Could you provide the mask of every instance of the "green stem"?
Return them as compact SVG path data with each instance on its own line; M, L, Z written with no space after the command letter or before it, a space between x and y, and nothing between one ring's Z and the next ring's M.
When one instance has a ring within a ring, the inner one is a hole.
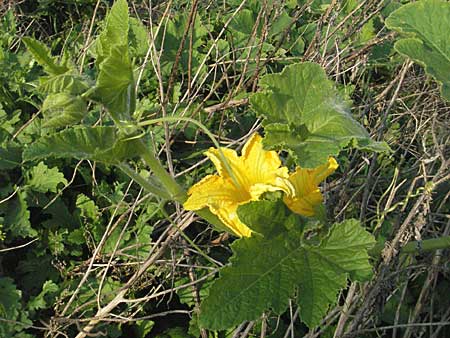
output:
M169 116L164 117L152 119L138 123L137 125L141 127L150 125L162 122L178 122L183 121L191 123L202 129L205 134L209 137L218 151L219 156L222 161L224 165L226 170L237 187L239 187L240 183L235 176L233 171L231 167L223 153L219 144L212 133L208 129L208 128L198 121L194 119L186 117L182 117L178 116L177 117Z
M170 199L170 195L167 192L167 191L160 188L150 183L150 182L140 175L134 170L124 163L122 163L117 165L121 170L136 182L143 188L149 192L158 196L159 196L164 199Z
M414 241L408 243L400 249L400 254L405 254L414 253L419 254L423 252L432 251L439 249L443 249L450 248L450 236L446 236L438 238L424 240L422 241ZM386 243L377 243L370 251L369 249L369 254L373 257L379 257Z
M149 166L153 173L160 181L167 190L169 194L170 198L169 199L182 203L186 200L186 192L180 187L176 181L165 169L159 161L144 143L141 139L136 143L140 149L141 156L145 163Z

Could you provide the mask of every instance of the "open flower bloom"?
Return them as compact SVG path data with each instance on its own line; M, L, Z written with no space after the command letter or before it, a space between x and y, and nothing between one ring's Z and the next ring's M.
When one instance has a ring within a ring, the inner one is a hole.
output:
M318 186L320 182L333 173L338 168L338 164L334 158L330 157L326 163L313 169L305 169L300 167L296 167L296 171L289 176L289 181L292 185L294 189L291 193L287 192L283 200L290 210L304 216L314 216L315 212L314 207L321 204L323 200L323 198Z
M247 237L251 236L251 230L241 222L237 214L237 206L253 201L258 200L261 195L266 192L282 190L286 192L290 190L288 180L288 169L281 166L281 162L276 151L267 151L263 149L261 136L256 133L249 138L242 151L242 156L238 156L234 150L223 148L217 149L211 148L205 153L214 164L219 175L208 175L199 182L191 187L188 192L189 197L184 204L186 210L198 210L207 206L235 235Z

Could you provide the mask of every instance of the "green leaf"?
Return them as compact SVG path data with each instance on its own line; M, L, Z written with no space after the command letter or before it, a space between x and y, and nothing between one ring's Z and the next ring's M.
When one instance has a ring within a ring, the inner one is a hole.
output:
M238 215L241 221L245 224L252 230L263 235L264 237L269 238L274 237L287 230L291 230L291 226L297 226L299 230L302 228L302 222L300 218L289 210L281 200L275 201L263 201L247 203L238 207Z
M447 1L435 0L426 0L407 4L393 12L386 20L386 26L391 29L410 36L410 37L401 39L395 43L395 49L400 53L412 59L425 67L426 72L442 84L441 93L446 100L450 101L450 5Z
M264 117L263 123L266 135L264 142L269 148L284 149L290 149L294 158L302 167L311 168L315 167L326 162L329 156L336 156L344 147L351 145L361 149L376 151L385 151L389 149L386 144L372 141L368 133L350 114L345 102L340 97L332 82L328 80L324 71L318 64L306 62L292 65L285 68L282 73L267 75L260 79L260 85L262 92L253 94L250 99L251 105L258 115Z
M129 19L128 6L126 0L117 0L112 7L106 19L106 24L104 29L96 41L96 63L99 68L99 72L95 86L90 94L90 98L101 103L105 106L116 121L129 120L131 115L135 109L135 90L132 65L130 60L128 46L129 24Z
M51 280L47 280L42 286L42 290L38 295L27 303L28 309L33 310L44 309L53 304L54 299L55 295L59 290L58 285Z
M149 47L149 42L148 33L146 28L141 21L135 18L129 18L129 33L128 38L130 42L130 53L135 56L141 57L146 55Z
M50 157L88 159L108 163L119 163L124 160L138 155L139 151L135 144L136 139L127 139L119 138L115 127L73 127L73 128L41 138L26 148L23 154L24 161L29 161L43 159Z
M95 204L95 202L85 195L81 193L82 194L78 194L76 202L76 206L81 212L81 216L89 218L95 221L100 215L98 208Z
M7 277L0 277L0 317L6 321L0 321L0 337L25 337L21 331L25 329L28 325L32 325L32 323L28 318L28 313L22 309L21 298L22 300L22 295L21 291L17 289L12 279ZM20 322L22 323L15 323Z
M217 330L229 328L247 320L255 320L265 311L269 309L280 315L287 307L289 298L293 297L296 289L299 294L298 299L302 321L311 328L318 325L330 306L335 303L338 291L346 285L347 277L357 280L364 280L370 277L371 269L368 259L367 249L371 247L375 241L354 219L333 226L328 236L316 247L304 242L298 232L284 233L274 238L268 239L256 236L241 239L231 244L234 254L231 260L231 265L222 269L221 276L210 289L210 293L201 306L200 323L202 327Z
M43 193L49 192L57 192L57 186L61 183L66 186L68 183L63 174L59 171L57 167L51 169L46 166L42 161L36 166L32 167L28 173L27 178L27 185L35 191Z
M95 87L91 96L91 98L103 104L116 120L130 120L130 115L134 112L136 102L134 80L132 67L128 52L128 48L125 44L111 47L111 53L100 65L100 70Z
M1 170L5 170L12 169L21 165L22 159L22 151L21 147L16 146L12 145L7 145L4 147L0 147L0 168Z
M369 262L369 257L367 250L373 246L375 242L374 238L362 228L357 220L348 220L338 224L334 224L328 237L324 239L319 246L307 246L298 254L296 263L299 272L297 281L299 293L297 301L300 307L300 318L310 327L317 326L326 314L329 306L334 304L339 290L347 285L347 277L357 281L368 280L372 274L372 268Z
M127 0L116 0L106 18L106 23L104 29L98 38L95 45L96 53L96 60L98 66L104 59L108 57L113 46L128 46L128 41L129 19Z
M28 209L28 205L26 201L26 191L18 191L16 197L8 201L6 208L6 212L4 220L5 230L8 230L12 237L12 238L19 237L25 238L26 237L33 237L37 236L37 231L31 227L30 218L30 212Z
M87 110L87 106L85 101L81 97L62 92L63 93L51 94L47 96L43 103L42 110L45 120L42 127L54 127L54 128L70 126L78 122L85 117Z
M88 83L80 76L72 74L62 74L53 76L45 77L40 77L40 83L39 90L47 94L54 94L64 92L73 95L79 95L87 91L89 87Z
M24 37L22 40L25 44L27 48L36 60L44 69L48 74L55 75L66 73L70 69L65 65L58 65L56 59L57 58L52 57L48 48L41 42L29 37Z

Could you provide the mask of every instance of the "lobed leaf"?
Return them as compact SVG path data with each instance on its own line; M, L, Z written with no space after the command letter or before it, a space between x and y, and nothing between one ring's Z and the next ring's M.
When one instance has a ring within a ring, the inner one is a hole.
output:
M95 87L91 96L94 100L102 103L116 120L129 120L131 114L135 109L135 92L133 72L131 63L128 52L127 46L119 45L111 48L111 53L100 65L100 70Z
M69 126L77 123L84 118L87 112L87 104L80 96L76 96L62 91L61 93L51 94L47 96L43 103L42 110L44 117L43 127L52 127L56 128Z
M27 185L35 191L43 193L52 192L57 192L57 188L60 183L67 186L68 182L63 175L64 174L59 171L57 167L52 168L48 168L42 161L36 166L32 167L28 173L27 178Z
M412 36L398 40L394 46L397 51L424 66L427 73L440 83L442 84L441 91L443 99L450 100L450 5L447 1L435 0L425 0L407 4L393 12L386 20L387 27L401 33Z
M118 135L115 127L75 127L70 129L41 138L26 148L23 154L24 161L38 160L50 157L85 159L89 159L107 163L119 163L124 160L139 155L139 148L135 146L136 139L121 139Z
M318 64L306 62L288 66L279 74L272 74L262 77L259 84L263 91L252 95L250 101L253 108L259 116L264 117L263 123L266 135L264 141L265 145L270 148L283 149L288 148L296 160L302 167L311 168L316 167L327 161L328 157L337 155L344 147L351 145L361 149L376 151L385 151L389 149L384 143L372 141L366 130L350 115L347 105L340 97L332 82L328 80L324 71Z
M209 295L201 305L200 325L211 330L227 329L247 320L255 320L266 310L270 309L280 315L287 307L289 299L294 296L294 291L298 289L298 303L300 307L302 321L311 328L318 325L330 306L335 303L337 294L341 288L345 287L348 276L355 280L366 280L371 274L371 267L369 263L367 251L375 242L372 236L362 228L356 219L333 225L329 234L318 246L309 245L302 240L300 232L294 231L289 233L285 232L273 238L266 238L256 235L238 240L232 244L233 254L230 265L222 269L221 276L211 287ZM269 214L262 209L258 212Z
M106 25L96 42L96 63L99 69L99 72L95 86L90 94L91 98L101 103L107 108L111 115L116 121L129 120L131 115L135 109L135 86L132 65L129 54L128 40L129 30L129 19L128 6L126 0L117 0L112 7L106 19Z
M48 74L53 75L57 75L65 73L70 69L65 65L60 65L56 62L56 58L52 57L48 48L41 42L34 39L30 37L24 37L22 40L25 44L27 48L36 60L44 69Z
M128 46L129 17L127 0L116 0L106 18L106 25L96 41L95 47L96 51L96 62L98 66L103 60L109 56L112 48L119 45Z

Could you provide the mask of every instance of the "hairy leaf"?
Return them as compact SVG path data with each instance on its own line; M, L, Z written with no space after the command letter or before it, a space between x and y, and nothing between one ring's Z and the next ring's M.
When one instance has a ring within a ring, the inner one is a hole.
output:
M299 231L302 227L302 222L299 216L290 211L281 200L271 201L263 200L265 201L253 202L239 206L238 211L238 215L242 222L248 226L252 230L261 234L265 237L268 238L274 237L287 230L291 229L291 227L296 227Z
M298 232L285 233L270 239L255 236L240 239L232 244L234 254L231 260L231 265L222 269L221 276L213 285L209 295L201 305L200 323L204 327L211 329L227 329L244 321L257 319L264 311L270 309L280 315L287 307L289 298L294 296L294 291L298 290L298 301L301 311L301 319L310 327L316 326L327 311L329 306L335 303L337 294L346 284L347 277L357 280L367 279L371 273L371 267L368 261L367 249L373 245L374 238L362 228L357 221L352 220L333 225L328 236L317 246L309 245L303 241Z
M136 139L123 139L119 138L115 127L75 127L70 129L41 138L26 148L23 155L24 161L38 160L50 157L85 159L89 159L107 163L118 163L126 159L138 155L138 147L135 146Z
M412 59L425 67L426 72L442 84L441 93L446 100L450 101L450 2L439 0L425 0L407 4L393 12L386 20L386 26L389 28L411 36L411 37L401 39L395 43L395 49L400 53Z
M32 337L21 332L29 325L33 324L28 318L27 312L23 310L21 302L22 296L21 291L17 289L12 279L7 277L0 277L0 317L5 320L0 322L0 337Z
M127 46L128 42L129 18L127 0L116 0L106 18L106 25L96 41L95 47L96 49L96 61L98 66L106 57L108 57L113 46L119 46L117 45Z
M24 37L22 40L30 52L36 60L44 69L48 74L53 75L57 75L62 74L68 71L70 69L65 65L61 65L57 64L56 59L50 55L49 49L41 42L29 37Z
M28 205L26 201L26 191L18 191L14 199L10 199L6 205L6 211L4 221L5 229L11 234L11 238L18 237L33 237L37 235L37 231L31 227L30 218L30 212L28 209Z
M148 33L146 28L141 21L135 18L129 17L129 33L128 38L130 42L130 52L133 56L137 56L141 57L146 55L147 51L148 51L149 45Z
M88 90L89 86L83 77L73 74L62 74L58 75L40 78L40 84L39 88L43 93L50 94L65 92L69 94L75 95L79 95L83 93Z
M65 178L63 174L59 171L57 167L52 168L48 168L42 161L36 166L32 167L28 173L27 184L32 190L43 193L50 192L57 192L57 186L61 183L66 186L68 182Z
M385 151L389 148L382 143L372 141L368 133L350 114L347 105L340 97L332 82L328 80L324 71L318 64L310 63L299 63L285 68L282 73L267 75L262 78L259 84L263 91L252 95L250 101L258 115L264 117L264 124L266 135L264 144L270 148L283 149L287 148L291 150L293 156L302 167L313 168L327 161L329 156L335 156L346 146L351 145L361 149L376 151Z
M91 97L95 100L102 103L116 120L128 120L135 109L135 91L133 73L131 63L128 52L128 47L124 45L119 45L111 48L111 53L100 65L100 70L94 90Z
M80 120L84 118L87 112L87 106L85 101L79 96L75 96L68 93L61 92L56 94L51 94L47 96L43 103L42 109L45 121L43 123L43 127L52 127L56 128L69 126L79 122Z
M106 24L104 29L96 41L96 61L99 71L95 87L90 95L92 99L101 103L107 108L111 115L116 121L128 120L135 109L136 100L132 65L130 60L128 43L129 27L129 19L128 6L126 0L117 0L112 7L106 19Z

